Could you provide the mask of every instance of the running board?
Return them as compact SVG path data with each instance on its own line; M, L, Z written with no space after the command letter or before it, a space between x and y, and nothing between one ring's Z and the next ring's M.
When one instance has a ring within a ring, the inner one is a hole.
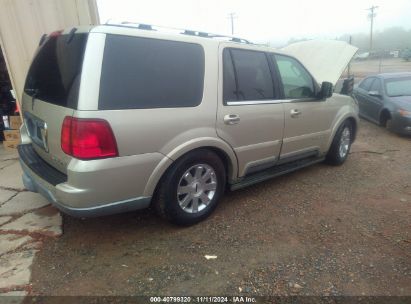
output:
M309 157L311 158L306 158L283 164L272 167L263 171L246 176L240 181L230 185L230 190L237 190L260 182L279 176L286 174L317 163L321 162L326 158L322 157Z

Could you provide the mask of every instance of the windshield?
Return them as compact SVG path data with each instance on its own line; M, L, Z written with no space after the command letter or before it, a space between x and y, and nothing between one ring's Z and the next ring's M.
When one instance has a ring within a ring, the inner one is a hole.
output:
M77 103L81 69L87 36L85 33L70 35L55 35L49 36L45 43L41 46L34 59L27 75L24 91L27 94L46 102L65 107L73 108L77 108Z
M411 77L405 77L401 78L387 79L385 82L385 86L387 95L391 97L400 96L411 96Z

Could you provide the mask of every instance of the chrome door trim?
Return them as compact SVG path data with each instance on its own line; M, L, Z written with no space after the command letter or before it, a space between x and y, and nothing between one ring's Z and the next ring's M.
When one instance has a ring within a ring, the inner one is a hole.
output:
M276 100L256 100L238 101L230 101L226 102L226 105L232 106L239 105L250 105L269 104L278 104L291 102L295 100L296 99L280 99Z

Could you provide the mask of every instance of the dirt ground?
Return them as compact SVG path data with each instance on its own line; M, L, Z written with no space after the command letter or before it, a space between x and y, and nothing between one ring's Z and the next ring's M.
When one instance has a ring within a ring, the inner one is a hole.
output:
M411 295L411 139L398 136L362 120L358 137L344 166L334 167L321 164L235 192L228 192L215 212L209 219L193 227L183 228L174 226L160 219L149 210L101 218L82 220L64 216L63 237L48 241L35 259L32 272L32 295L266 295ZM206 259L204 255L216 255L216 259Z

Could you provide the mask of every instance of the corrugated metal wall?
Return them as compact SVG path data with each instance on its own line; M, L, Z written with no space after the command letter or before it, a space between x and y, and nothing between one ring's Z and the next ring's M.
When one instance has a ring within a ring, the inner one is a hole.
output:
M99 20L97 5L95 0L0 0L0 42L3 53L5 57L13 87L17 94L17 99L20 99L24 85L26 73L42 34L74 26L98 24Z

